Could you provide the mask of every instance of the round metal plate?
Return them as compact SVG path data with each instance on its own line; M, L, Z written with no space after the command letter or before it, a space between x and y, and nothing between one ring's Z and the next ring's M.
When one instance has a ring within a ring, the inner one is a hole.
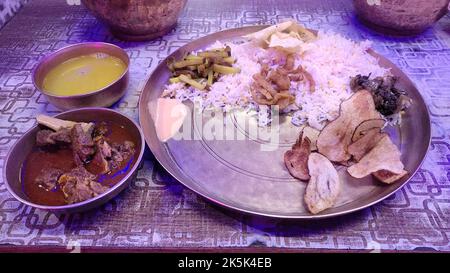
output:
M394 142L400 148L404 165L409 174L392 185L386 185L377 181L370 176L363 179L354 179L348 175L345 167L337 166L343 187L335 206L316 215L310 214L305 208L303 197L306 184L291 177L284 165L283 153L290 148L298 136L300 128L292 126L288 118L280 118L280 135L277 146L269 152L260 149L265 140L251 134L241 122L246 118L243 113L235 113L228 117L238 135L245 140L209 140L201 137L197 140L173 140L163 143L158 140L149 110L148 102L157 99L161 94L170 76L164 61L160 63L149 78L140 97L139 108L140 123L143 129L147 144L160 164L175 178L190 189L213 202L226 207L253 214L281 218L314 219L341 215L365 208L384 199L402 187L414 174L420 166L426 154L430 140L430 121L428 111L423 99L417 89L404 73L388 60L374 52L369 52L379 58L380 65L390 68L392 73L399 78L399 85L406 90L414 102L403 117L401 126L386 129ZM206 48L218 40L223 42L238 40L244 35L259 30L267 26L252 26L218 32L196 40L180 48L167 58L180 58L188 52ZM194 122L194 131L198 129ZM251 123L251 117L246 120Z

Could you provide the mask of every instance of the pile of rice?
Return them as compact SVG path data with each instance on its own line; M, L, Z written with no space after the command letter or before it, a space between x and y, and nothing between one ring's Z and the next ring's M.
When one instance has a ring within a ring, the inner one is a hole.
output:
M292 84L290 92L296 97L296 105L286 110L292 113L292 123L296 125L308 124L317 129L322 129L327 122L335 119L338 115L340 103L352 94L350 87L350 78L358 74L376 76L385 76L389 74L389 70L379 66L378 60L365 51L371 46L369 41L356 43L330 31L326 32L319 31L317 40L307 44L301 55L297 56L296 63L302 65L313 77L316 85L315 92L310 92L307 83ZM236 107L258 110L260 107L252 99L250 92L250 86L253 81L252 76L260 72L261 66L258 61L267 57L268 51L250 42L238 44L226 44L231 47L232 56L237 60L234 66L241 69L240 73L232 75L225 75L212 85L210 91L206 92L178 83L167 85L164 94L169 94L178 99L195 101L200 102L204 108L213 107L228 111ZM210 47L216 48L225 47L219 41ZM270 121L270 117L263 120Z

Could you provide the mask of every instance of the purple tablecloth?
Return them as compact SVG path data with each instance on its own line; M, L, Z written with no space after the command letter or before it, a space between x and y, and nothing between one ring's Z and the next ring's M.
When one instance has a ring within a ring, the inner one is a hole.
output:
M35 124L35 116L39 113L54 114L58 112L32 85L31 72L38 60L48 53L66 45L86 41L105 41L124 47L131 59L131 79L127 94L114 108L138 120L137 104L142 85L157 63L177 48L192 40L223 29L259 24L273 24L285 18L294 18L311 28L331 29L355 40L372 39L374 49L403 69L417 86L428 104L432 121L432 143L424 164L408 184L388 199L372 207L346 216L316 222L286 221L257 218L224 210L210 204L177 182L163 171L147 150L144 164L135 181L115 199L102 207L86 213L67 215L56 215L28 207L15 200L7 191L2 177L0 181L0 245L53 246L63 247L77 245L82 247L127 248L216 248L274 247L307 249L398 250L431 249L449 251L450 219L450 82L450 19L448 15L432 28L414 38L387 38L370 31L359 23L354 14L351 1L297 1L227 0L215 1L189 0L176 29L162 38L142 43L123 42L112 38L105 26L94 18L82 5L68 5L65 1L35 0L25 6L0 32L0 168L4 166L5 157L12 144L29 128Z

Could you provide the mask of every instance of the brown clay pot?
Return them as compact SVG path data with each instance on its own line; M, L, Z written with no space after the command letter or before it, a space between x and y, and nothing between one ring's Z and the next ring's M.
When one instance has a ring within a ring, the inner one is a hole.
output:
M378 31L389 34L404 35L418 34L422 32L433 24L448 12L448 7L450 0L353 0L354 7L358 17L362 22Z
M120 39L137 41L142 40L149 40L163 35L169 32L177 24L177 20L185 5L187 0L82 0L82 3L98 18L107 24L110 28L112 33Z

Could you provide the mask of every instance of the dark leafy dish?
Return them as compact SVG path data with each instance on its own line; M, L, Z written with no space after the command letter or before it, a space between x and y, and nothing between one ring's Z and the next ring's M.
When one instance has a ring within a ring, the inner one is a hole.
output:
M21 172L22 183L25 194L34 202L46 205L65 205L84 201L103 193L120 181L137 159L135 145L130 134L121 126L111 122L74 122L56 119L45 116L38 116L38 122L47 127L40 130L36 136L36 146L27 157L22 167Z
M365 89L371 91L375 104L377 112L378 111L385 116L390 116L398 113L410 106L411 101L409 97L407 96L405 91L395 86L397 79L392 76L380 77L376 77L370 80L370 75L366 76L361 75L357 75L351 79L350 86L353 91L357 91Z

